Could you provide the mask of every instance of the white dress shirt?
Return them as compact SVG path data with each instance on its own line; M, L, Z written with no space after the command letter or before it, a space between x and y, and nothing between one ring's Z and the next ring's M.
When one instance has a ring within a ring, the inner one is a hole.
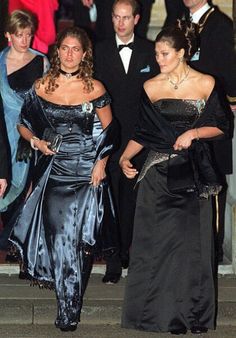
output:
M194 13L190 13L190 18L193 23L198 24L200 19L204 14L210 7L210 6L207 2L206 4L195 12Z
M132 53L132 49L128 48L129 47L125 47L119 52L125 71L127 75L128 71L128 70L131 57ZM117 35L116 34L116 39L117 47L117 49L119 45L125 45L123 44L125 43L121 41ZM134 41L134 33L132 37L129 41L128 40L126 44L128 44Z

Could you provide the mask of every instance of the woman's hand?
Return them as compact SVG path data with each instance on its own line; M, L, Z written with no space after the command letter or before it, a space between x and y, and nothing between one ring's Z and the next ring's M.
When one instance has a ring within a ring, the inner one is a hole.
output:
M106 161L102 160L98 160L95 165L92 171L91 180L91 182L90 182L94 187L98 186L101 182L106 176L105 168L106 166Z
M130 179L134 178L138 173L138 172L134 167L133 169L133 164L128 159L124 158L121 157L120 161L119 163L122 170L126 177Z
M197 131L196 129L190 129L179 136L176 141L173 147L175 149L173 150L178 150L180 151L184 149L188 149L191 145L193 140L197 138L198 138Z
M35 147L37 147L43 154L47 156L56 154L56 153L49 149L48 146L49 144L50 146L50 142L48 142L44 140L35 140L34 143Z
M3 197L4 194L7 187L7 180L5 179L0 179L0 198Z

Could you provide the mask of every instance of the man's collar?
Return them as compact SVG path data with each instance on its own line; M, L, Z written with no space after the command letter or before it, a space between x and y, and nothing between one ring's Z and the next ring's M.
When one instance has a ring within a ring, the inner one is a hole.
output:
M210 7L211 6L207 3L195 12L192 15L190 12L190 17L192 22L197 24L197 22L198 24L200 19L204 14Z
M122 45L125 43L121 41L117 34L115 36L117 46ZM128 42L124 44L129 44L129 43L134 41L134 33L133 35L129 41L126 41Z

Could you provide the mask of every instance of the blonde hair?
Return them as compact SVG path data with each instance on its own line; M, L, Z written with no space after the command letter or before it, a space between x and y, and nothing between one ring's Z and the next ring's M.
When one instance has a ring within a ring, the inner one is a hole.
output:
M7 19L5 28L5 32L7 32L11 34L15 34L16 33L21 29L30 28L31 30L32 35L34 34L37 28L37 23L38 25L37 19L35 15L29 11L25 10L16 10L11 13L11 14Z

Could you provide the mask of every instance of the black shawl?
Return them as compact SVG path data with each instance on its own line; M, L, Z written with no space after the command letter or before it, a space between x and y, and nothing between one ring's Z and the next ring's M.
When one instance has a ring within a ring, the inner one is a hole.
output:
M133 140L147 148L156 152L171 154L179 154L174 158L169 160L169 165L168 172L176 176L171 180L177 182L180 189L188 191L190 187L186 186L186 181L191 181L183 174L184 164L191 167L191 174L193 178L193 184L200 197L204 197L219 192L220 188L220 176L216 170L216 167L210 144L212 139L202 139L198 141L194 141L188 150L176 151L172 148L178 136L176 131L172 125L163 116L158 108L152 104L145 92L143 92L141 103L140 114ZM225 110L215 88L214 88L208 99L201 115L190 128L198 128L206 126L219 128L225 135L216 138L218 139L223 138L228 136L229 122L226 117Z

